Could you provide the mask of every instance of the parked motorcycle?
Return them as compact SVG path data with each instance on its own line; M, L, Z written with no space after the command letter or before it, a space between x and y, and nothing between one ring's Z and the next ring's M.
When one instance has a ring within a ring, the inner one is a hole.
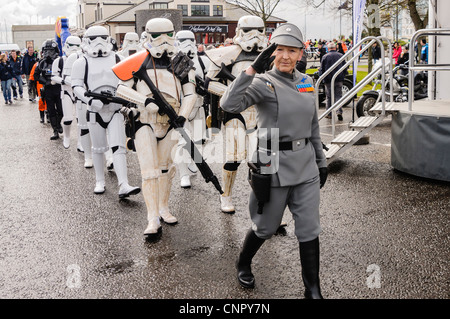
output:
M409 71L408 63L407 63L396 66L393 70L393 102L408 102L408 69ZM375 80L372 89L364 92L356 104L356 112L358 117L371 115L370 110L373 106L381 100L381 89L377 89L377 86L381 84L382 80L381 73ZM427 97L428 77L426 72L415 72L414 77L414 99L417 100ZM390 80L387 72L385 79L386 83L385 98L388 103L390 100Z

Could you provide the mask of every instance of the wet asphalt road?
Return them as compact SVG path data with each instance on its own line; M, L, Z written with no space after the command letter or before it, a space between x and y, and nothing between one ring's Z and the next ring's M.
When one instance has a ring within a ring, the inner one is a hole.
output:
M193 188L186 190L180 188L177 173L172 189L170 208L180 221L176 226L163 225L163 236L159 242L150 244L143 240L143 231L146 226L146 210L142 193L126 201L119 201L116 175L112 172L106 173L106 194L93 195L95 180L93 169L88 170L83 167L83 155L76 150L76 129L72 126L72 144L69 150L63 149L62 140L50 141L50 125L40 124L37 106L24 99L15 105L0 105L0 139L2 148L0 166L0 298L194 298L269 299L302 298L303 285L301 279L300 264L292 217L287 210L284 219L288 224L285 236L275 236L265 243L254 259L253 268L257 283L255 290L244 290L237 285L234 263L246 231L251 225L247 210L249 186L246 181L246 168L241 166L234 190L237 214L227 215L220 212L218 194L212 185L204 183L200 175L193 180ZM321 192L321 283L324 297L337 299L396 298L449 298L449 234L450 184L422 179L394 171L390 164L390 116L370 133L370 144L355 146L330 165L329 179ZM129 184L140 185L140 173L136 154L128 153ZM329 139L329 126L323 121L324 140ZM220 177L221 164L211 164L212 169ZM345 120L350 118L350 108L345 108Z

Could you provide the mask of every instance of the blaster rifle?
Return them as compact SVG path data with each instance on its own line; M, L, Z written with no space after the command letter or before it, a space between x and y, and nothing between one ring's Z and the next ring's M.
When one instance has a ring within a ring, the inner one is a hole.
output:
M124 106L135 106L135 104L131 103L132 102L126 100L119 97L114 96L111 91L101 91L101 93L96 93L91 91L87 91L84 95L87 97L92 97L93 99L97 99L101 101L102 103L106 104L113 103L120 104Z
M223 191L216 176L214 174L208 164L207 164L191 139L184 129L182 124L178 121L179 117L171 105L166 100L158 89L148 75L145 67L146 63L145 62L137 72L133 71L133 76L140 80L144 81L151 91L153 95L154 102L159 108L159 112L166 114L169 118L169 122L173 128L177 129L178 131L186 141L186 145L184 147L188 152L207 183L212 182L216 189L223 195Z

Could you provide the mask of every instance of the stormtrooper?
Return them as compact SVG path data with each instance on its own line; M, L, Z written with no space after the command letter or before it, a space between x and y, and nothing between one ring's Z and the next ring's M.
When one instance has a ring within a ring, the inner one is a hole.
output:
M235 77L246 69L250 65L263 49L267 47L267 40L265 36L265 29L263 20L259 17L255 16L244 16L239 19L232 45L212 50L206 51L206 54L212 62L206 76L206 86L209 92L220 97L223 95L228 85L233 81ZM226 161L222 171L223 188L224 192L220 198L222 212L231 214L236 211L232 202L232 189L240 163L247 158L247 152L251 155L256 148L257 137L256 128L256 112L253 106L238 114L233 114L224 112L222 120L225 128L226 144Z
M102 91L108 91L114 95L119 80L114 75L111 68L120 61L120 57L113 52L109 35L106 28L101 26L93 26L88 29L84 36L84 45L85 55L74 62L71 77L73 91L76 97L87 104L87 118L92 146L92 156L96 179L95 194L101 194L105 192L104 161L105 163L104 153L111 148L113 155L113 162L119 186L119 198L125 198L140 192L140 188L128 185L126 153L125 145L126 141L124 121L123 115L119 112L122 105L114 103L104 104L101 100L86 96L86 92L102 93Z
M202 83L205 79L205 75L209 67L209 59L205 56L197 56L197 50L195 36L193 32L186 30L177 32L176 39L179 50L186 54L193 62L197 78L201 79ZM191 137L195 144L201 144L206 135L205 110L203 106L204 102L204 93L197 90L198 96L197 101L193 109L186 122L184 127L186 131ZM177 156L176 160L180 178L180 186L183 188L191 188L191 175L196 174L198 170L187 151L184 147L186 143L185 138L180 138L177 149ZM197 89L199 84L197 83Z
M147 33L144 31L143 31L140 36L139 44L139 48L142 49L144 49L144 44L147 40Z
M67 150L70 146L70 130L73 119L73 112L74 102L72 89L69 83L65 82L65 77L63 73L65 65L69 56L73 53L75 53L81 50L81 38L74 36L68 36L64 44L63 49L64 55L54 60L52 67L52 83L61 85L61 97L63 113L62 125L63 129L63 145Z
M167 114L159 112L159 107L152 102L153 94L148 85L149 81L153 82L165 99L172 107L177 114L176 122L180 125L188 118L197 102L197 95L195 89L195 73L190 64L176 64L177 61L191 61L183 54L178 52L175 42L174 26L170 20L163 18L155 18L147 21L146 28L147 37L144 43L145 50L137 53L112 68L120 81L115 95L136 104L137 108L128 110L128 118L135 128L134 134L134 145L140 165L142 178L142 189L147 209L147 215L148 225L144 232L145 239L149 241L157 240L162 234L161 220L168 224L177 224L177 218L170 213L168 205L172 181L176 168L173 164L173 157L171 153L179 138L178 132L172 130Z
M118 55L119 54L125 58L137 52L143 48L139 48L139 43L140 39L137 33L133 32L127 32L124 37L122 48L122 49L118 51Z
M50 121L53 131L53 135L49 138L53 140L59 139L59 134L63 134L63 130L61 126L61 121L63 114L61 99L61 85L52 81L52 69L53 63L59 56L59 49L56 41L49 39L43 43L42 48L43 57L39 62L35 70L34 78L43 85L41 92L41 97L45 100Z
M78 137L79 144L77 150L84 153L84 159L85 157L84 166L86 168L93 168L92 153L91 148L92 146L88 126L86 117L87 109L87 104L80 99L76 97L72 90L72 71L74 62L78 59L83 56L83 44L81 44L80 49L74 52L68 56L64 64L62 75L65 82L70 87L75 105L77 121L77 124L79 132L79 139Z

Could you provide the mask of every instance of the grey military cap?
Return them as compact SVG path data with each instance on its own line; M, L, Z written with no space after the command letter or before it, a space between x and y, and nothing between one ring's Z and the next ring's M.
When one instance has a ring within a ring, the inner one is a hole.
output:
M283 45L288 46L302 48L304 47L303 36L299 28L293 24L289 23L286 23L279 26L272 34L270 41L271 43L275 43L279 45Z

